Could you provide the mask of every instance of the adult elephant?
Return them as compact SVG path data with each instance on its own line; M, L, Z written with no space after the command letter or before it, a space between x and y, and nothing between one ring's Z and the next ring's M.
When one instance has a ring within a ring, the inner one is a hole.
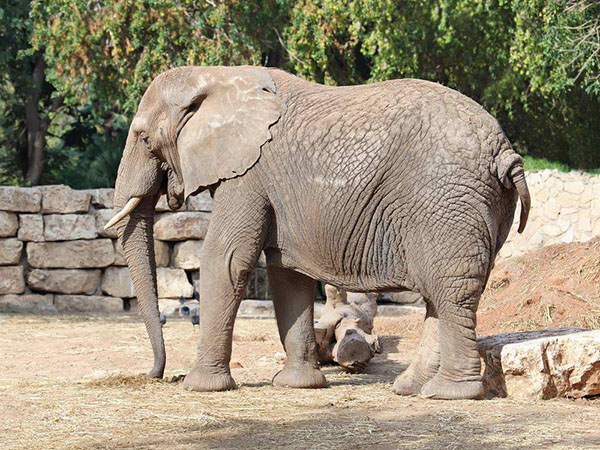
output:
M308 82L277 69L247 67L180 67L158 75L144 95L132 123L116 181L115 204L119 211L109 225L119 223L118 230L155 355L151 377L162 377L165 365L165 353L157 302L156 275L153 247L153 215L158 196L166 191L170 208L178 209L187 197L209 188L214 197L214 210L202 251L200 334L197 361L183 383L188 389L200 391L228 390L236 386L229 369L234 321L247 278L264 249L280 336L287 354L286 366L272 380L277 385L307 388L323 387L327 382L317 367L313 326L313 298L317 279L350 291L419 291L428 303L423 341L409 369L395 381L395 392L450 399L477 398L483 394L475 331L477 306L495 258L510 230L518 196L522 202L519 232L526 224L530 203L521 157L515 153L497 122L477 104L458 92L428 81L404 79L351 87L328 87Z

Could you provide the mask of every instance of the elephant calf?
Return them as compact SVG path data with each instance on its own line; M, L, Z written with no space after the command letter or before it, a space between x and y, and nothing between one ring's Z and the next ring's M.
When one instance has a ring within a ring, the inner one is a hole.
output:
M200 337L196 364L185 380L185 388L198 391L227 390L235 387L229 368L234 321L247 279L261 251L265 252L279 331L288 358L285 366L272 381L277 385L308 388L327 384L317 365L313 321L313 300L317 279L352 292L413 290L420 292L427 301L427 316L423 342L409 369L397 378L393 388L399 394L451 399L477 398L483 395L475 331L477 306L494 261L510 230L518 196L521 201L520 232L526 224L530 203L521 157L515 153L497 121L470 99L453 90L428 81L403 79L352 87L328 87L308 82L278 69L247 67L180 67L161 74L149 85L131 125L116 182L115 205L118 212L108 226L117 225L154 353L153 377L162 377L165 365L165 352L157 304L156 273L152 239L154 207L160 194L166 192L171 209L179 208L187 197L209 188L214 197L214 211L202 250Z

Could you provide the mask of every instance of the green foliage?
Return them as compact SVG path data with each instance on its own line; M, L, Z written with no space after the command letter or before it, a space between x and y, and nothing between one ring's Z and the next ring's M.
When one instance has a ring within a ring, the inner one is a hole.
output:
M600 167L600 2L594 0L334 0L210 0L199 2L192 0L39 0L35 1L5 0L0 8L0 64L8 69L0 74L0 183L22 183L28 166L24 105L31 96L32 67L40 57L45 61L45 82L38 106L48 123L46 158L42 182L64 182L76 187L109 186L113 183L128 125L142 94L154 76L168 68L183 65L253 64L282 67L303 77L328 84L348 85L402 77L426 78L454 88L483 104L501 123L517 149L531 161L546 158L565 167L584 168Z

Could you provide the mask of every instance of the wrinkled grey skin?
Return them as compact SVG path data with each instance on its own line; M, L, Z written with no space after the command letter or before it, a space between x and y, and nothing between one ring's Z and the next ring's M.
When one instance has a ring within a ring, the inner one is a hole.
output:
M274 87L262 90L282 105L280 117L270 125L271 139L261 145L257 161L227 179L220 175L214 183L196 188L189 181L190 156L178 136L187 115L204 110L203 96L184 95L195 88L184 75L192 68L181 68L157 78L146 93L131 128L116 184L115 204L119 210L131 197L142 197L142 203L118 227L156 359L150 376L162 377L165 364L164 346L158 313L152 231L154 205L161 192L167 192L170 206L176 208L188 196L208 187L214 195L214 211L202 251L200 334L197 361L183 383L187 389L202 391L228 390L235 387L229 368L234 320L248 277L264 249L281 340L288 355L285 367L272 380L277 385L308 388L323 387L327 382L317 366L313 322L313 298L317 279L352 292L413 290L422 293L428 305L424 336L412 364L395 382L394 389L398 394L450 399L478 398L483 395L475 331L477 306L496 256L508 234L519 195L522 202L521 231L525 224L530 202L520 157L516 155L497 122L477 104L457 92L431 82L406 79L353 87L327 87L310 83L279 70L257 69L273 79ZM240 68L226 68L217 76L233 77ZM225 155L221 165L231 164ZM244 151L243 144L231 154Z

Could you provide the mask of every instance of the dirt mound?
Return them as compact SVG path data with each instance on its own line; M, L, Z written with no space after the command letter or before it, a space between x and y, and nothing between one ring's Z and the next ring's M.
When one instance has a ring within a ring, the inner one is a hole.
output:
M600 237L584 243L560 244L543 248L520 257L499 263L494 269L480 303L478 317L478 334L485 335L507 332L573 326L588 328L600 328Z

